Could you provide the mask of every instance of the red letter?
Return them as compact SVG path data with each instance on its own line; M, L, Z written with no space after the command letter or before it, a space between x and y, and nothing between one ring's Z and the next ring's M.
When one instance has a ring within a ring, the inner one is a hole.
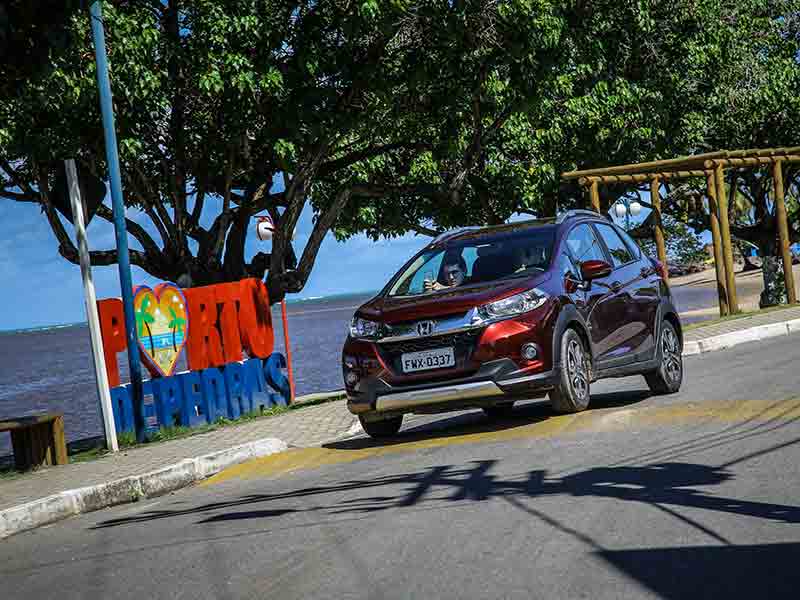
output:
M242 348L239 330L237 304L240 298L240 290L238 282L215 285L215 295L217 304L221 306L219 322L222 338L225 363L242 361Z
M251 357L266 358L273 353L274 337L267 291L262 281L254 278L239 281L240 289L239 327L241 334L242 342L247 352Z
M213 366L222 366L224 362L219 333L216 327L217 319L217 307L213 285L183 290L188 302L189 324L189 332L187 361L190 370L201 370Z
M120 378L117 353L123 351L127 348L123 305L121 299L117 298L102 299L97 302L105 362L110 388L114 388L120 386Z

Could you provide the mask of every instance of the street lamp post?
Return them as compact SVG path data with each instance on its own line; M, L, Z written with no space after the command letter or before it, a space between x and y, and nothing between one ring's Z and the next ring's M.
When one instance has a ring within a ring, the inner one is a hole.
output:
M90 11L97 69L97 76L111 191L113 216L116 238L117 260L125 321L134 419L137 441L144 441L144 420L142 412L142 375L137 338L127 237L119 160L107 59L101 4L100 0L95 0L91 6Z
M637 216L641 210L641 204L636 201L631 201L626 197L622 197L614 204L614 211L617 217L621 218L625 217L625 229L630 231L630 216Z

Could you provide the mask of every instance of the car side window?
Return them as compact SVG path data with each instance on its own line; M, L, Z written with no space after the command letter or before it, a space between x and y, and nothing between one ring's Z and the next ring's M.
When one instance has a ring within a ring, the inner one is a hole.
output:
M622 238L635 258L640 259L642 256L642 250L641 248L628 233L621 229L615 227L615 230Z
M556 264L556 272L561 276L569 278L576 281L580 281L581 279L579 271L572 259L564 250L558 256Z
M598 223L595 227L605 243L608 249L612 259L614 267L618 267L626 264L634 260L633 256L625 243L615 229L609 225Z
M566 240L566 244L573 259L579 264L588 260L597 260L606 261L607 259L600 244L592 230L587 224L582 224L575 227L568 235Z
M400 295L407 294L420 294L424 292L424 284L425 280L435 281L438 276L444 256L444 252L439 252L432 256L429 256L413 277L407 283L407 288L402 284L397 287L396 293Z

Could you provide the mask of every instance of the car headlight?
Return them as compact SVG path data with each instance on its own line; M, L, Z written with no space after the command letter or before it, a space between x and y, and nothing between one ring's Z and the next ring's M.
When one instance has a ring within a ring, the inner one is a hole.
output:
M360 317L354 316L350 325L350 333L351 337L365 339L375 338L379 337L380 327L378 323L364 319Z
M541 306L546 302L548 295L538 289L533 289L478 307L477 312L481 321L489 321L512 317L535 309Z

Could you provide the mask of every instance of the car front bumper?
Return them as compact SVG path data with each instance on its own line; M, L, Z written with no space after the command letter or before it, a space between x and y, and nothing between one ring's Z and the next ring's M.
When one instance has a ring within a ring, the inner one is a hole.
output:
M492 406L515 400L540 396L550 390L558 379L555 371L532 373L522 370L510 359L500 359L483 364L473 376L449 381L394 387L379 378L364 379L361 383L357 394L349 395L347 405L349 412L369 418L373 417L377 419L413 412L441 412L463 408Z

